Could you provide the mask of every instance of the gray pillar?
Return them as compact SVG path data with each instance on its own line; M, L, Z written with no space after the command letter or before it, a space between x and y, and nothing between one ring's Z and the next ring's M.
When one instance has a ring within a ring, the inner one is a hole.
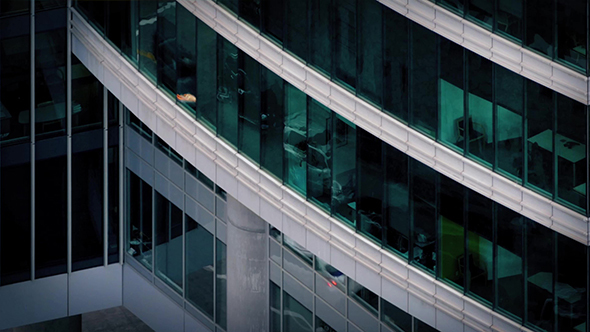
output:
M268 259L267 246L268 242L267 233L267 223L228 194L227 199L227 320L228 332L249 332L268 331L269 316L268 295Z

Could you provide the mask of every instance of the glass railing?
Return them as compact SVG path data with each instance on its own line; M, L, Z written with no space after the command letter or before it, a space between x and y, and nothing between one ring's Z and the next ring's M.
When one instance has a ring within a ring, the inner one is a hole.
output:
M334 217L342 221L382 246L405 258L412 264L498 311L508 312L517 322L549 330L559 326L559 331L573 331L586 322L587 247L547 228L471 190L417 161L343 118L288 83L241 51L175 2L160 2L148 20L144 17L139 25L138 39L157 41L138 50L138 68L183 108L246 157ZM161 40L162 30L177 32L172 38ZM463 133L469 139L473 127ZM570 311L562 313L562 306L568 306ZM145 9L143 0L139 5L140 12ZM474 96L473 103L485 103ZM569 296L560 292L567 288ZM131 8L139 3L127 3Z

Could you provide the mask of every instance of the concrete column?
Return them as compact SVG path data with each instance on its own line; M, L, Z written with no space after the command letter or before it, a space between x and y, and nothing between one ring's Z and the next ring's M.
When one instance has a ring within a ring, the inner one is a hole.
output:
M227 322L228 332L249 332L268 331L269 314L268 295L268 255L267 251L268 239L266 234L268 226L266 222L228 194L227 200Z

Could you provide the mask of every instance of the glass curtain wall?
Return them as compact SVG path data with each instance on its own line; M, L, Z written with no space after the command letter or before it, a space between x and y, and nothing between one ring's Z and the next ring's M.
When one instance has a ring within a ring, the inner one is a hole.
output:
M216 76L218 91L215 107L207 109L218 122L217 135L233 143L245 157L255 160L277 146L266 146L266 135L282 138L282 150L269 156L282 167L271 170L272 174L335 217L342 220L380 244L407 258L410 263L439 278L463 288L466 294L497 310L513 313L517 321L543 327L542 307L534 292L506 293L507 285L518 283L534 283L533 275L555 269L557 262L552 260L537 264L534 259L537 246L543 246L553 258L557 253L554 246L546 246L530 233L526 225L534 225L551 236L558 236L555 232L525 218L516 218L514 213L474 191L467 190L457 183L381 141L332 112L319 102L305 95L286 82L271 83L272 98L268 91L269 79L264 68L254 69L245 54L219 36L215 36L216 47L213 67L221 74ZM494 75L497 68L467 52L458 52L463 58L463 77L472 76L461 85L456 82L457 77L449 78L448 93L465 96L463 113L448 125L463 133L463 149L481 159L487 158L485 146L504 134L514 141L504 143L503 152L507 156L520 149L554 155L548 148L559 141L571 147L558 165L562 170L573 161L568 159L578 145L558 137L557 131L570 123L560 118L546 125L534 119L542 112L552 120L558 105L568 107L555 92L540 89L537 84L505 74ZM239 90L246 74L262 72L261 81L249 80L253 91L260 91L260 111L250 110L254 96ZM487 98L497 85L490 78L501 77L516 89L503 88L502 103L488 104ZM255 125L250 122L251 114L260 114L260 147L245 147ZM581 297L571 305L586 313L586 289L574 280L566 283ZM550 319L554 327L561 318L558 309L558 299L548 304L556 314ZM549 105L529 99L524 106L520 102L519 91L539 100L550 99ZM542 288L553 290L558 284L557 278L544 278ZM522 158L525 179L536 160ZM560 176L560 184L569 188L577 176ZM202 34L212 38L211 30L203 25L197 25L197 38ZM586 262L586 250L571 252L577 261ZM521 125L526 120L528 148L524 149ZM467 143L485 131L476 129L475 123L480 124L489 136ZM273 99L279 109L267 114L269 101ZM585 314L566 324L581 324L587 319ZM540 187L541 179L526 179L531 186ZM498 120L500 112L510 112L512 118ZM197 62L201 51L211 56L212 50L197 48ZM583 275L587 274L585 264L574 267ZM266 157L261 157L262 167L272 167ZM210 123L197 112L196 119L206 124ZM506 161L507 172L518 169ZM196 108L204 107L201 102L211 104L196 98ZM381 179L380 174L385 178L381 186L371 185ZM575 241L564 236L563 240L575 246ZM197 93L203 79L197 75ZM146 126L136 122L133 126L139 130ZM554 165L549 161L542 159L541 168L545 164ZM429 125L426 118L422 123L425 128ZM514 112L500 107L517 108ZM410 24L411 33L415 32L415 26ZM462 108L452 105L448 110ZM419 105L411 101L411 108ZM517 240L525 234L523 242Z

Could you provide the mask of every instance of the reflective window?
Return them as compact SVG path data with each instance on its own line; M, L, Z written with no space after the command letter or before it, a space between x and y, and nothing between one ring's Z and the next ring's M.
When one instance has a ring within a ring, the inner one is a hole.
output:
M239 0L238 2L240 19L241 18L247 22L254 26L255 28L260 29L260 23L261 17L260 19L261 5L262 0Z
M307 143L306 139L307 129L307 97L305 93L291 85L287 83L285 86L285 109L283 142L284 156L284 182L291 187L304 195L306 194L307 162Z
M103 1L99 0L76 0L76 7L79 11L90 20L92 25L100 32L98 33L104 34L105 30L105 11L107 3Z
M186 298L213 319L214 273L214 236L192 218L185 214L186 232Z
M225 244L218 239L216 239L216 263L215 268L216 272L216 296L215 294L216 302L216 323L220 325L222 328L227 329L227 290L227 279L226 275L227 267L227 248Z
M523 217L519 214L499 204L496 204L497 232L497 266L497 306L501 309L521 319L523 315L524 300L523 247L524 236L523 231L524 230Z
M411 261L417 263L422 267L434 272L436 261L436 240L437 236L436 221L436 180L437 172L425 165L412 159L410 163L410 167L412 171L411 177L413 193L412 197L413 215L413 228L412 243L413 247Z
M202 21L198 20L197 25L197 79L197 119L214 130L217 126L217 119L216 114L218 98L222 98L223 95L220 95L217 86L217 60L216 56L217 52L217 35L215 31L210 28Z
M587 11L588 5L588 1L577 1L557 0L557 14L555 15L557 19L556 29L557 41L557 58L565 61L583 72L586 72L587 66L586 62L587 50L587 42L588 32L587 27L588 15Z
M452 180L445 176L440 176L440 190L439 194L440 204L440 213L439 217L440 223L440 256L439 260L440 268L438 272L440 277L460 287L464 287L465 271L465 225L464 221L465 193L465 188L460 184Z
M553 330L554 317L554 286L553 282L554 278L553 268L554 264L554 240L555 234L547 228L532 220L526 218L526 241L527 245L526 258L526 290L525 290L527 306L527 322L545 330L549 331Z
M371 312L375 315L377 315L379 308L379 299L378 295L369 290L359 283L348 277L348 295L357 300L360 304Z
M72 131L75 132L85 131L93 129L102 128L103 124L103 86L88 70L79 60L76 56L72 54Z
M280 0L262 0L262 6L264 14L262 18L262 32L279 42L283 42L284 11L286 6L285 2L290 2L292 1ZM306 14L306 11L303 11L299 14Z
M332 190L331 208L333 215L341 218L355 226L357 206L356 208L357 192L357 172L356 157L357 143L356 126L339 115L333 116L333 159L332 168L333 174L331 186Z
M316 101L308 98L309 103L308 112L307 150L307 197L321 205L324 208L329 210L331 201L332 173L331 175L332 157L332 145L331 140L332 133L330 129L332 120L331 118L332 112L327 108Z
M587 304L587 277L585 273L579 273L587 269L587 246L566 237L558 233L557 238L557 277L555 288L557 303L557 325L559 331L578 331L583 328L586 323Z
M523 38L523 33L524 27L523 23L524 17L524 0L497 0L497 6L495 18L496 30L497 33L506 35L510 38L515 38L519 43Z
M15 15L19 14L28 13L30 9L30 5L31 1L29 0L5 0L0 2L0 16L5 17L3 16Z
M176 32L177 40L176 61L177 69L176 94L177 104L194 114L196 113L197 100L195 95L197 91L197 64L196 66L197 54L196 49L197 45L196 30L197 20L193 13L187 10L182 5L176 6L177 10L177 19Z
M313 66L326 73L331 73L331 53L332 39L330 33L332 9L330 7L330 0L309 0L309 11L310 15L308 32L310 49L309 52L309 58L308 60Z
M383 57L382 12L384 9L380 3L372 1L359 1L358 22L358 58L357 89L359 94L377 105L382 105L383 68L384 66Z
M261 66L263 84L261 89L262 95L262 107L260 117L260 126L261 158L260 162L262 167L270 172L279 178L283 178L283 147L282 142L285 131L284 126L284 121L285 117L284 112L284 91L283 80L273 72ZM254 144L254 142L249 143L247 144Z
M356 0L339 0L338 5L333 8L332 12L334 16L333 29L333 47L332 51L334 64L334 70L333 77L343 83L348 87L356 88L356 70L357 46L356 31L357 27L356 16Z
M139 21L138 26L138 50L139 68L147 77L153 81L156 81L157 75L157 63L156 61L158 36L156 31L158 26L157 20L158 0L142 0L138 2Z
M121 236L121 231L119 228L119 221L121 210L119 203L119 183L120 179L119 172L119 166L121 158L119 156L119 127L115 127L108 130L108 167L108 238L108 260L109 264L119 262L119 236Z
M307 38L300 38L304 35L307 35L308 21L308 9L310 5L308 1L287 1L285 3L286 10L284 23L285 29L284 45L286 49L302 59L307 60L308 58L308 51L309 47ZM273 0L268 0L272 2L276 2Z
M359 178L358 183L358 196L357 200L358 208L359 228L362 232L371 236L377 241L381 243L383 235L382 226L383 192L382 153L383 144L380 139L376 137L364 130L358 128L358 174Z
M495 84L494 88L496 101L496 122L495 137L497 149L496 154L497 161L496 166L501 172L519 180L519 184L523 176L523 141L524 83L525 79L520 75L500 66L495 65Z
M467 210L467 250L466 254L458 258L459 269L467 274L467 290L484 300L491 303L493 299L494 254L493 253L493 228L492 201L470 189L467 189L467 197L468 201Z
M270 294L269 298L270 306L270 331L281 331L281 291L280 287L275 284L274 282L270 281Z
M287 293L283 291L283 332L313 332L313 317L312 312L305 307Z
M384 224L385 232L384 238L387 246L393 249L404 256L408 256L410 233L410 213L409 186L408 181L409 177L408 162L408 156L402 152L386 144L385 145L385 161L384 165L385 179L385 192L386 198L384 210L386 221Z
M137 19L138 1L134 0L128 1L112 1L106 2L108 17L108 23L106 27L106 36L112 43L120 49L123 55L124 55L130 60L136 63L137 40L136 35L138 21ZM86 1L79 1L79 3L88 2Z
M486 164L491 164L494 160L494 153L492 87L492 62L469 51L467 52L468 78L468 113L465 120L458 122L457 127L458 132L463 135L465 142L467 152L472 155L481 160Z
M527 134L527 147L528 157L527 162L528 172L527 174L528 178L527 182L548 193L552 193L553 183L553 141L554 137L553 124L553 91L527 80L526 88L527 98L526 122Z
M525 39L524 44L532 49L552 58L554 54L554 32L553 25L549 22L553 22L554 10L554 0L537 0L535 1L525 1L525 13L526 17L525 21Z
M155 194L155 220L154 218L156 241L155 246L156 254L155 259L156 273L160 278L181 294L183 285L182 282L182 237L183 233L182 226L182 210L166 199L166 198L156 191Z
M440 50L440 68L439 91L438 108L439 106L439 123L440 127L439 140L462 150L465 148L467 137L466 128L470 128L465 126L465 110L464 101L465 97L464 76L464 48L457 44L441 37L439 46Z
M261 114L261 100L260 85L261 75L260 71L261 67L256 61L246 54L241 52L240 70L241 74L239 82L239 115L238 122L239 126L238 149L245 155L252 159L257 163L260 163L261 117L268 118Z
M409 52L409 21L402 16L391 10L383 10L383 16L384 34L383 38L384 50L383 85L384 92L383 107L384 111L395 116L403 121L408 122L409 100Z
M127 171L128 186L127 187L127 217L128 235L127 252L150 270L152 265L152 188L131 171Z
M218 76L217 85L217 105L218 109L217 116L217 132L219 136L227 141L234 146L237 146L238 97L242 92L238 84L239 80L244 80L246 73L242 71L238 70L238 57L240 56L237 47L225 39L218 39L217 60Z
M436 82L437 70L436 50L437 34L430 30L416 23L411 23L412 49L412 75L410 91L411 91L411 119L410 124L420 131L432 137L436 137L437 119L437 86Z
M381 298L381 321L391 328L396 332L412 332L412 316L400 309Z
M176 73L177 69L176 58L177 54L176 43L176 1L163 0L159 0L157 12L157 59L158 86L162 88L164 91L174 95L176 94Z

